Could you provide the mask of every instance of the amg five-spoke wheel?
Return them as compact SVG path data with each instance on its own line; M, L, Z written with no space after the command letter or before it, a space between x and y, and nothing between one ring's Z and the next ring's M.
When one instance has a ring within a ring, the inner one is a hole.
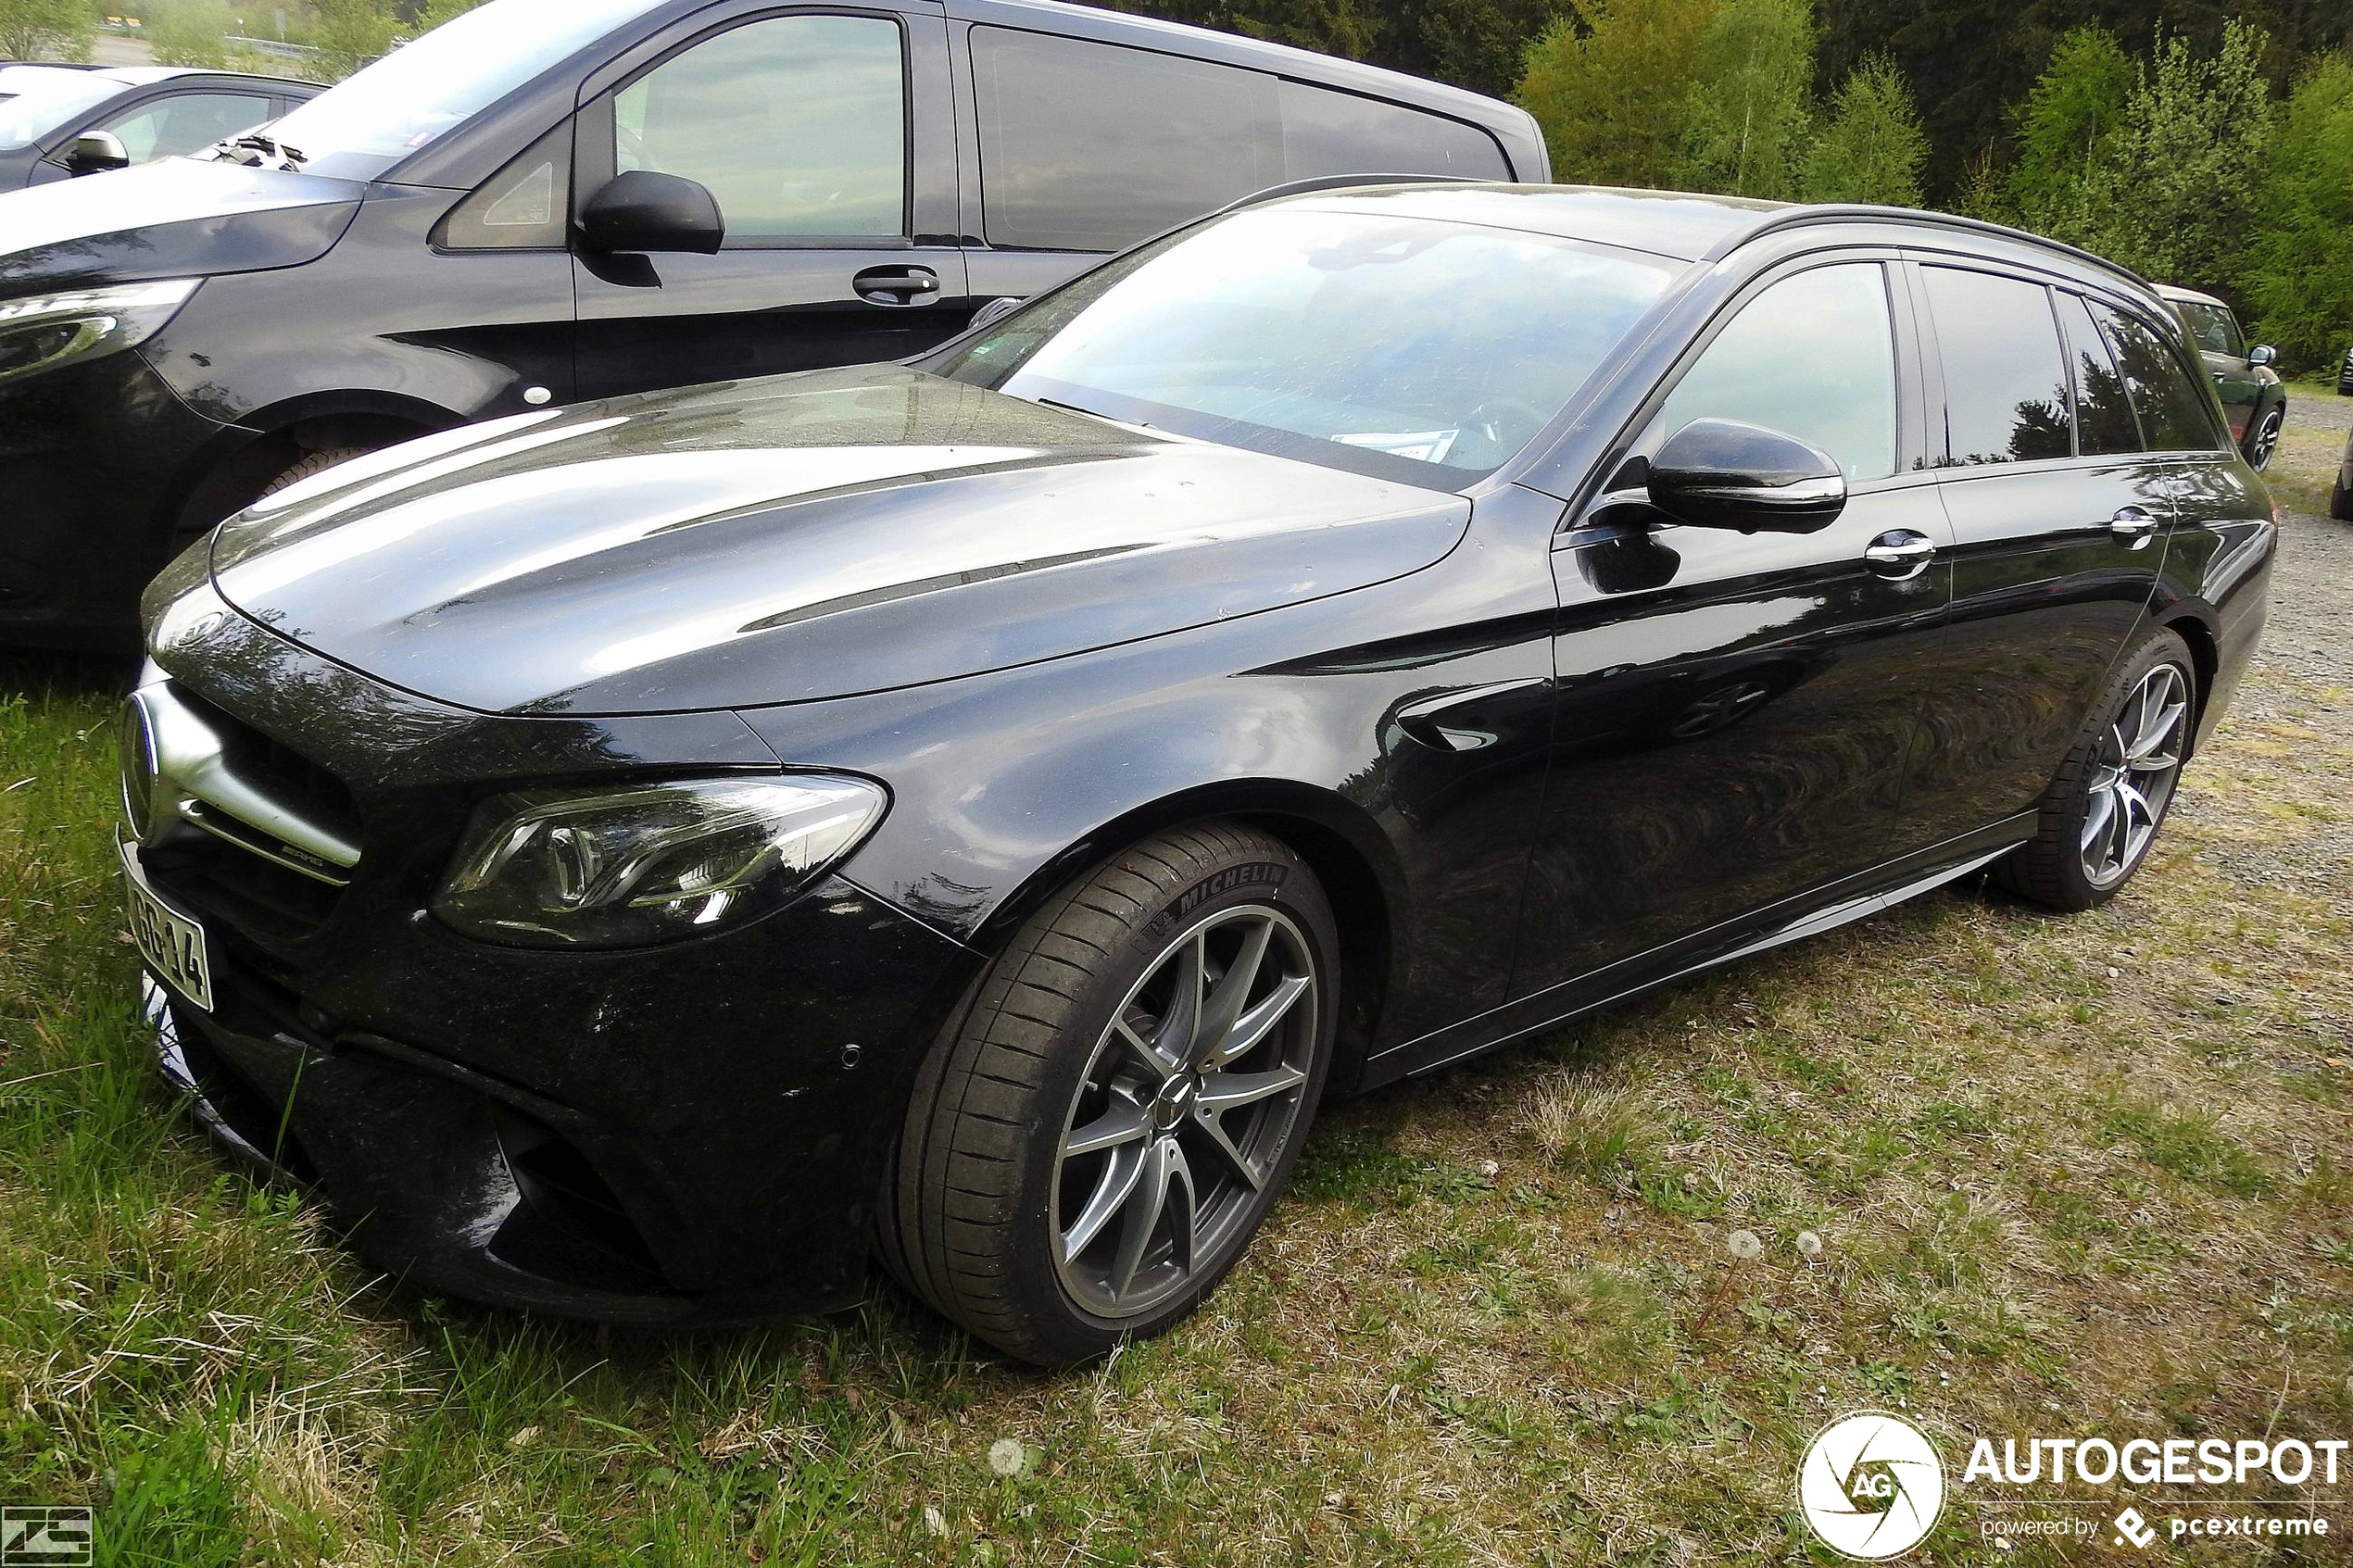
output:
M2191 651L2177 632L2162 628L2146 635L2114 670L2095 708L2092 722L2054 779L2038 810L2035 835L1996 868L2001 880L2017 893L2057 909L2084 910L2115 896L2145 860L2167 811L2195 734L2196 694Z
M1331 909L1311 869L1282 842L1238 823L1209 822L1149 837L1080 877L1038 909L1007 945L938 1039L919 1078L882 1198L876 1242L887 1267L933 1306L1002 1349L1044 1365L1076 1362L1170 1326L1192 1310L1240 1257L1305 1137L1328 1065L1335 1033L1339 942Z
M2079 838L2084 876L2095 887L2107 888L2120 883L2144 855L2164 812L2180 771L2189 707L2189 686L2182 669L2161 662L2145 674L2101 740L2096 765L2087 784L2088 806Z
M1315 980L1303 936L1289 919L1272 907L1244 904L1195 925L1162 955L1138 984L1101 1037L1074 1102L1058 1156L1053 1203L1061 1278L1076 1298L1105 1317L1133 1317L1184 1289L1205 1251L1214 1253L1267 1182L1299 1113L1315 1048Z

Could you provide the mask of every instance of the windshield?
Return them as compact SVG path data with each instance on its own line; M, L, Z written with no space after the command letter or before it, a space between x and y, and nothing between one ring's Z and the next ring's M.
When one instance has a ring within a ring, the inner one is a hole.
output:
M424 34L283 118L270 132L282 146L300 155L307 171L345 178L371 179L647 8L651 0L494 0Z
M1084 277L946 358L940 373L1030 399L1204 439L1452 490L1506 463L1545 426L1667 286L1678 268L1656 257L1525 232L1365 212L1287 207L1238 213L1162 241Z
M122 82L92 73L39 69L0 69L0 148L19 148L42 141L75 119L125 90Z

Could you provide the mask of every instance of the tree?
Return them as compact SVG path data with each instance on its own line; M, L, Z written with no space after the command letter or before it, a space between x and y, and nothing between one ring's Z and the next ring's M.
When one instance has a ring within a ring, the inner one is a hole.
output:
M2260 190L2263 227L2255 239L2245 287L2258 335L2275 343L2292 366L2316 366L2334 361L2353 328L2353 59L2331 53L2311 63L2293 89L2272 140L2271 170Z
M95 32L95 14L86 0L0 0L0 58L86 61L90 58Z
M317 54L305 63L306 72L329 82L339 81L390 51L400 28L396 18L378 0L314 0L316 20L309 39Z
M1655 187L1669 184L1684 156L1684 112L1695 82L1700 47L1721 13L1720 0L1583 0L1575 17L1554 22L1529 49L1516 97L1541 123L1550 150L1554 178L1566 182Z
M1692 84L1681 108L1684 144L1673 183L1692 190L1771 198L1793 194L1805 149L1813 84L1815 33L1810 0L1730 0L1703 35L1694 58Z
M1908 84L1892 58L1868 56L1838 88L1828 122L1817 135L1806 156L1801 185L1806 199L1812 201L1868 202L1906 207L1920 205L1920 171L1930 150Z
M224 41L234 22L223 0L172 0L168 6L148 5L143 19L144 33L158 64L218 69L228 67L228 48Z
M2005 182L2009 205L2030 227L2041 226L2039 220L2079 206L2085 173L2102 158L2106 141L2122 126L2139 74L2112 33L2088 24L2068 33L2055 45L2045 71L2011 116L2017 137L2017 157Z

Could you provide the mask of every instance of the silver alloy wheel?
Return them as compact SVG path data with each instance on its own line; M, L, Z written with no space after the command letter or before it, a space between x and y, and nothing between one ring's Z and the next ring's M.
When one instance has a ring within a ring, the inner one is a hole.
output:
M2250 456L2250 465L2259 470L2266 468L2277 444L2284 426L2284 410L2275 408L2267 414L2259 427Z
M1130 990L1095 1048L1064 1123L1050 1201L1057 1268L1065 1289L1085 1310L1104 1318L1134 1317L1161 1305L1220 1262L1240 1238L1297 1125L1318 1037L1320 1002L1308 943L1290 918L1269 906L1245 905L1220 911L1177 935Z
M2082 870L2093 887L2103 890L2120 883L2138 863L2163 816L2179 774L2189 705L2187 674L2176 664L2162 663L2150 670L2125 702L2100 745L2087 786L2087 804L2080 842Z

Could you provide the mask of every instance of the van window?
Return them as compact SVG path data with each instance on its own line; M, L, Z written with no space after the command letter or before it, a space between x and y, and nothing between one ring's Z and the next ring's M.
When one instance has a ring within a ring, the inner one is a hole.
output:
M1922 268L1943 366L1946 420L1944 461L1962 466L2070 457L2073 451L2068 382L2047 289L2020 280L1948 268Z
M2234 317L2226 307L2198 302L2185 301L2178 303L2177 309L2196 345L2205 351L2233 358L2246 358L2246 345Z
M1261 72L1123 46L993 27L975 27L970 36L980 139L986 236L992 245L1018 248L1114 251L1260 190L1298 179L1353 172L1446 174L1501 179L1510 174L1494 140L1473 127L1382 101L1360 98Z
M2136 319L2103 306L2093 307L2112 343L2148 448L2154 451L2212 451L2221 446L2208 399L2157 333Z
M730 243L821 236L896 236L906 232L906 94L904 56L899 23L888 19L802 14L754 21L713 37L666 61L620 93L614 103L615 170L648 169L695 180L717 199Z
M1757 424L1806 441L1832 457L1851 481L1888 477L1895 469L1896 413L1894 347L1883 270L1874 262L1818 267L1776 282L1750 301L1705 349L1667 399L1653 432L1661 440L1695 419L1718 418Z
M2135 453L2145 449L2120 372L2086 305L2080 296L2062 293L2060 312L2073 358L2079 452L2087 456Z

